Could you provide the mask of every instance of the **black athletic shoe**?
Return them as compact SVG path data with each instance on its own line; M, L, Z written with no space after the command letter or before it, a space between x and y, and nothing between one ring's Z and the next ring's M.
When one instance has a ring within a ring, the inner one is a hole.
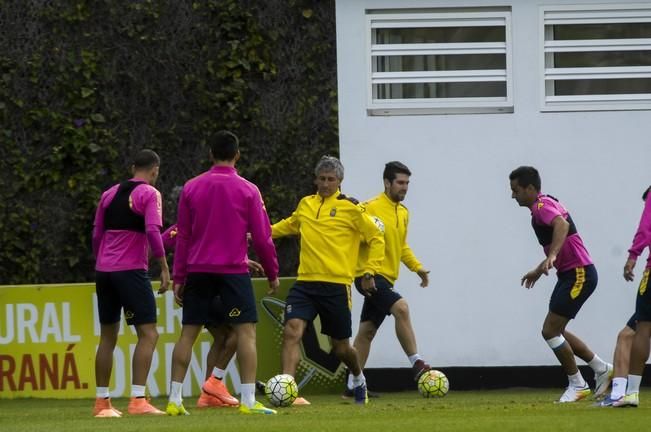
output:
M421 358L414 363L412 369L414 373L414 379L417 383L421 375L427 371L431 370L431 366L423 361Z
M354 392L353 390L346 387L344 391L341 396L344 399L353 398L354 396ZM367 389L367 394L369 398L379 398L380 394L379 393L368 390Z
M266 394L265 387L266 389L266 385L264 382L260 381L256 381L255 384L256 393L261 394L259 395L264 395Z

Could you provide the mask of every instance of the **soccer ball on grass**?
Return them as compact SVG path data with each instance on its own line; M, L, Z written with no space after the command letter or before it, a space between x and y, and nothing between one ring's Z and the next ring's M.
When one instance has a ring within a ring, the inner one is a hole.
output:
M440 371L432 369L423 373L418 380L418 389L422 396L426 398L439 397L443 397L448 393L449 387L449 382L446 376Z
M296 382L292 376L287 374L281 374L273 377L266 383L265 390L265 394L272 405L276 407L286 407L291 406L294 401L298 396L298 387Z

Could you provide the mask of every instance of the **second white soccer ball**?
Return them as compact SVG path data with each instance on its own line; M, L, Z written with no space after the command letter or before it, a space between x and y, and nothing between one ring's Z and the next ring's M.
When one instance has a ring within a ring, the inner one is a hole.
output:
M449 382L446 376L440 371L432 369L423 373L418 380L418 389L422 396L426 398L437 397L443 397L448 393L449 387Z
M265 392L268 399L273 406L278 407L286 407L291 405L298 396L298 387L296 382L292 376L287 374L278 374L267 381L265 388Z

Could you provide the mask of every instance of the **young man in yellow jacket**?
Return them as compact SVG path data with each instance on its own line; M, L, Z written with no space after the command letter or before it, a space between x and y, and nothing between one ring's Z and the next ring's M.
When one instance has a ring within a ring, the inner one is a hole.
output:
M334 352L340 360L346 364L353 376L353 392L356 403L366 404L368 400L365 380L355 349L349 344L352 331L350 287L355 273L350 259L357 256L360 239L368 244L367 258L362 273L368 276L362 283L365 290L372 290L376 273L380 270L384 256L384 241L382 233L374 222L357 203L345 197L339 190L344 176L343 164L335 157L325 156L320 159L315 169L317 193L303 198L292 215L272 226L272 238L277 238L290 235L300 235L300 260L297 279L286 300L282 353L281 357L283 373L294 376L299 360L301 339L308 323L313 321L318 313L322 326L322 333L331 337ZM296 404L308 404L303 398L298 398Z
M386 163L383 174L384 192L362 204L368 214L379 221L384 230L385 256L380 269L374 276L374 290L364 289L365 269L369 253L369 246L362 242L357 263L355 285L359 292L365 296L361 316L359 329L354 342L362 369L366 363L372 342L378 329L387 315L394 315L396 335L412 366L415 380L423 373L432 368L418 355L416 340L411 321L407 302L393 287L398 276L401 261L410 270L417 273L421 280L421 287L428 287L428 272L416 257L407 243L407 231L409 219L409 211L402 203L408 190L411 173L407 166L397 161ZM349 376L347 389L344 395L351 395L351 380Z

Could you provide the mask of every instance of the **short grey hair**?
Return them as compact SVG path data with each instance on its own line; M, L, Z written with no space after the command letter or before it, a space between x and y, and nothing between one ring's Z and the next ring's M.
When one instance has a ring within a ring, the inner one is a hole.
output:
M344 176L344 169L343 165L340 160L335 157L326 155L321 157L314 170L315 176L324 171L329 172L333 171L339 180L343 180Z

